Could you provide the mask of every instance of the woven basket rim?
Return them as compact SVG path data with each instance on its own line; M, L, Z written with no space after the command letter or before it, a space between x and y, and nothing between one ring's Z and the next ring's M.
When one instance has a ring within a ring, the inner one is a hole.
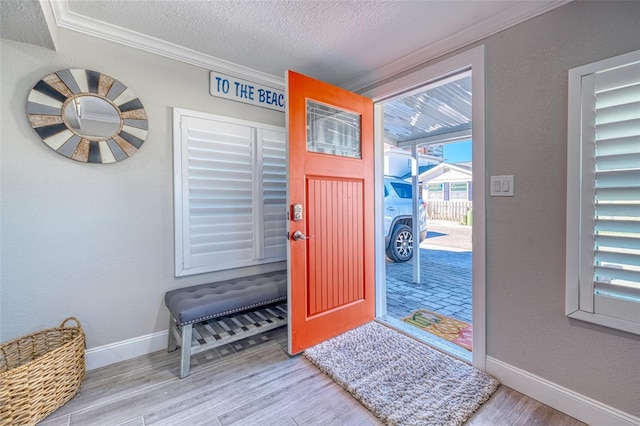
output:
M75 336L55 349L50 350L17 367L10 368L0 373L0 379L10 374L15 374L23 369L27 369L35 362L46 356L52 356L49 354L55 354L62 351L67 350L69 346L77 344L79 339L84 340L85 334L81 326L79 321L77 321L77 326L66 326L64 325L67 320L76 318L70 317L63 321L59 327L44 329L16 338L5 343L0 344L0 353L3 352L3 348L22 340L31 338L38 335L53 332L60 332L64 330L70 330L77 333Z
M26 335L23 335L8 341L0 344L0 348L15 343L15 342L48 332L57 331L65 329L71 329L71 328L80 330L84 333L81 326L79 321L73 317L69 317L62 322L60 326L44 329L39 330ZM63 325L70 319L76 320L77 324L76 326L67 326Z

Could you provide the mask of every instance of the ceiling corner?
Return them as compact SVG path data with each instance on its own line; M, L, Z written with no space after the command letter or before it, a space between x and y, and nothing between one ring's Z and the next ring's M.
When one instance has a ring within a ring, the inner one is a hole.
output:
M52 44L53 44L53 50L57 50L58 44L58 25L56 19L53 3L53 0L39 0L40 4ZM59 0L58 3L64 3L68 9L67 0Z

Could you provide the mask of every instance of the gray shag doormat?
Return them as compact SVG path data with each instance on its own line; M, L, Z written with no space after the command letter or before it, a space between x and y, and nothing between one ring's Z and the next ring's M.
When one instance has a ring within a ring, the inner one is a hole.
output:
M496 391L499 381L467 364L376 322L371 322L306 350L303 354L321 370L339 384L386 424L393 425L461 425Z

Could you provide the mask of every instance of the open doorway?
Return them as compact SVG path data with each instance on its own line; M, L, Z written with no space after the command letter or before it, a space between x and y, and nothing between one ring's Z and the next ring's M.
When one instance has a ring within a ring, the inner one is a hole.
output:
M472 68L468 67L438 78L429 80L377 103L379 121L384 123L384 163L381 170L384 175L384 225L385 241L383 301L378 307L378 316L382 320L453 355L469 362L473 361L473 200L473 175ZM406 212L407 194L411 197L411 221L388 217ZM426 216L427 230L423 240L423 216ZM406 189L392 191L394 184ZM396 254L397 250L404 250L402 257Z
M443 148L443 161L435 167L427 167L418 177L420 204L424 206L427 234L423 237L414 238L411 258L403 262L398 262L396 257L387 255L385 260L386 298L386 313L385 320L399 328L459 357L470 362L472 354L473 307L472 298L472 251L473 202L469 192L472 186L472 164L466 158L471 156L470 141L448 143ZM448 154L449 147L462 147L465 157L456 159ZM389 212L386 205L393 204L392 197L385 197L385 215ZM416 277L414 271L417 262L420 273ZM409 189L412 183L404 183ZM391 235L398 235L396 230Z

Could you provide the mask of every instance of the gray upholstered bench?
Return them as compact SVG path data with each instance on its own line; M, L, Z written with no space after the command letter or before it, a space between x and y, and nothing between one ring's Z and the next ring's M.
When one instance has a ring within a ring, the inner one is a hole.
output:
M168 351L172 351L181 346L180 378L189 376L191 355L285 325L287 321L286 299L287 295L287 278L286 271L282 271L194 286L170 291L165 294L165 303L170 312Z

